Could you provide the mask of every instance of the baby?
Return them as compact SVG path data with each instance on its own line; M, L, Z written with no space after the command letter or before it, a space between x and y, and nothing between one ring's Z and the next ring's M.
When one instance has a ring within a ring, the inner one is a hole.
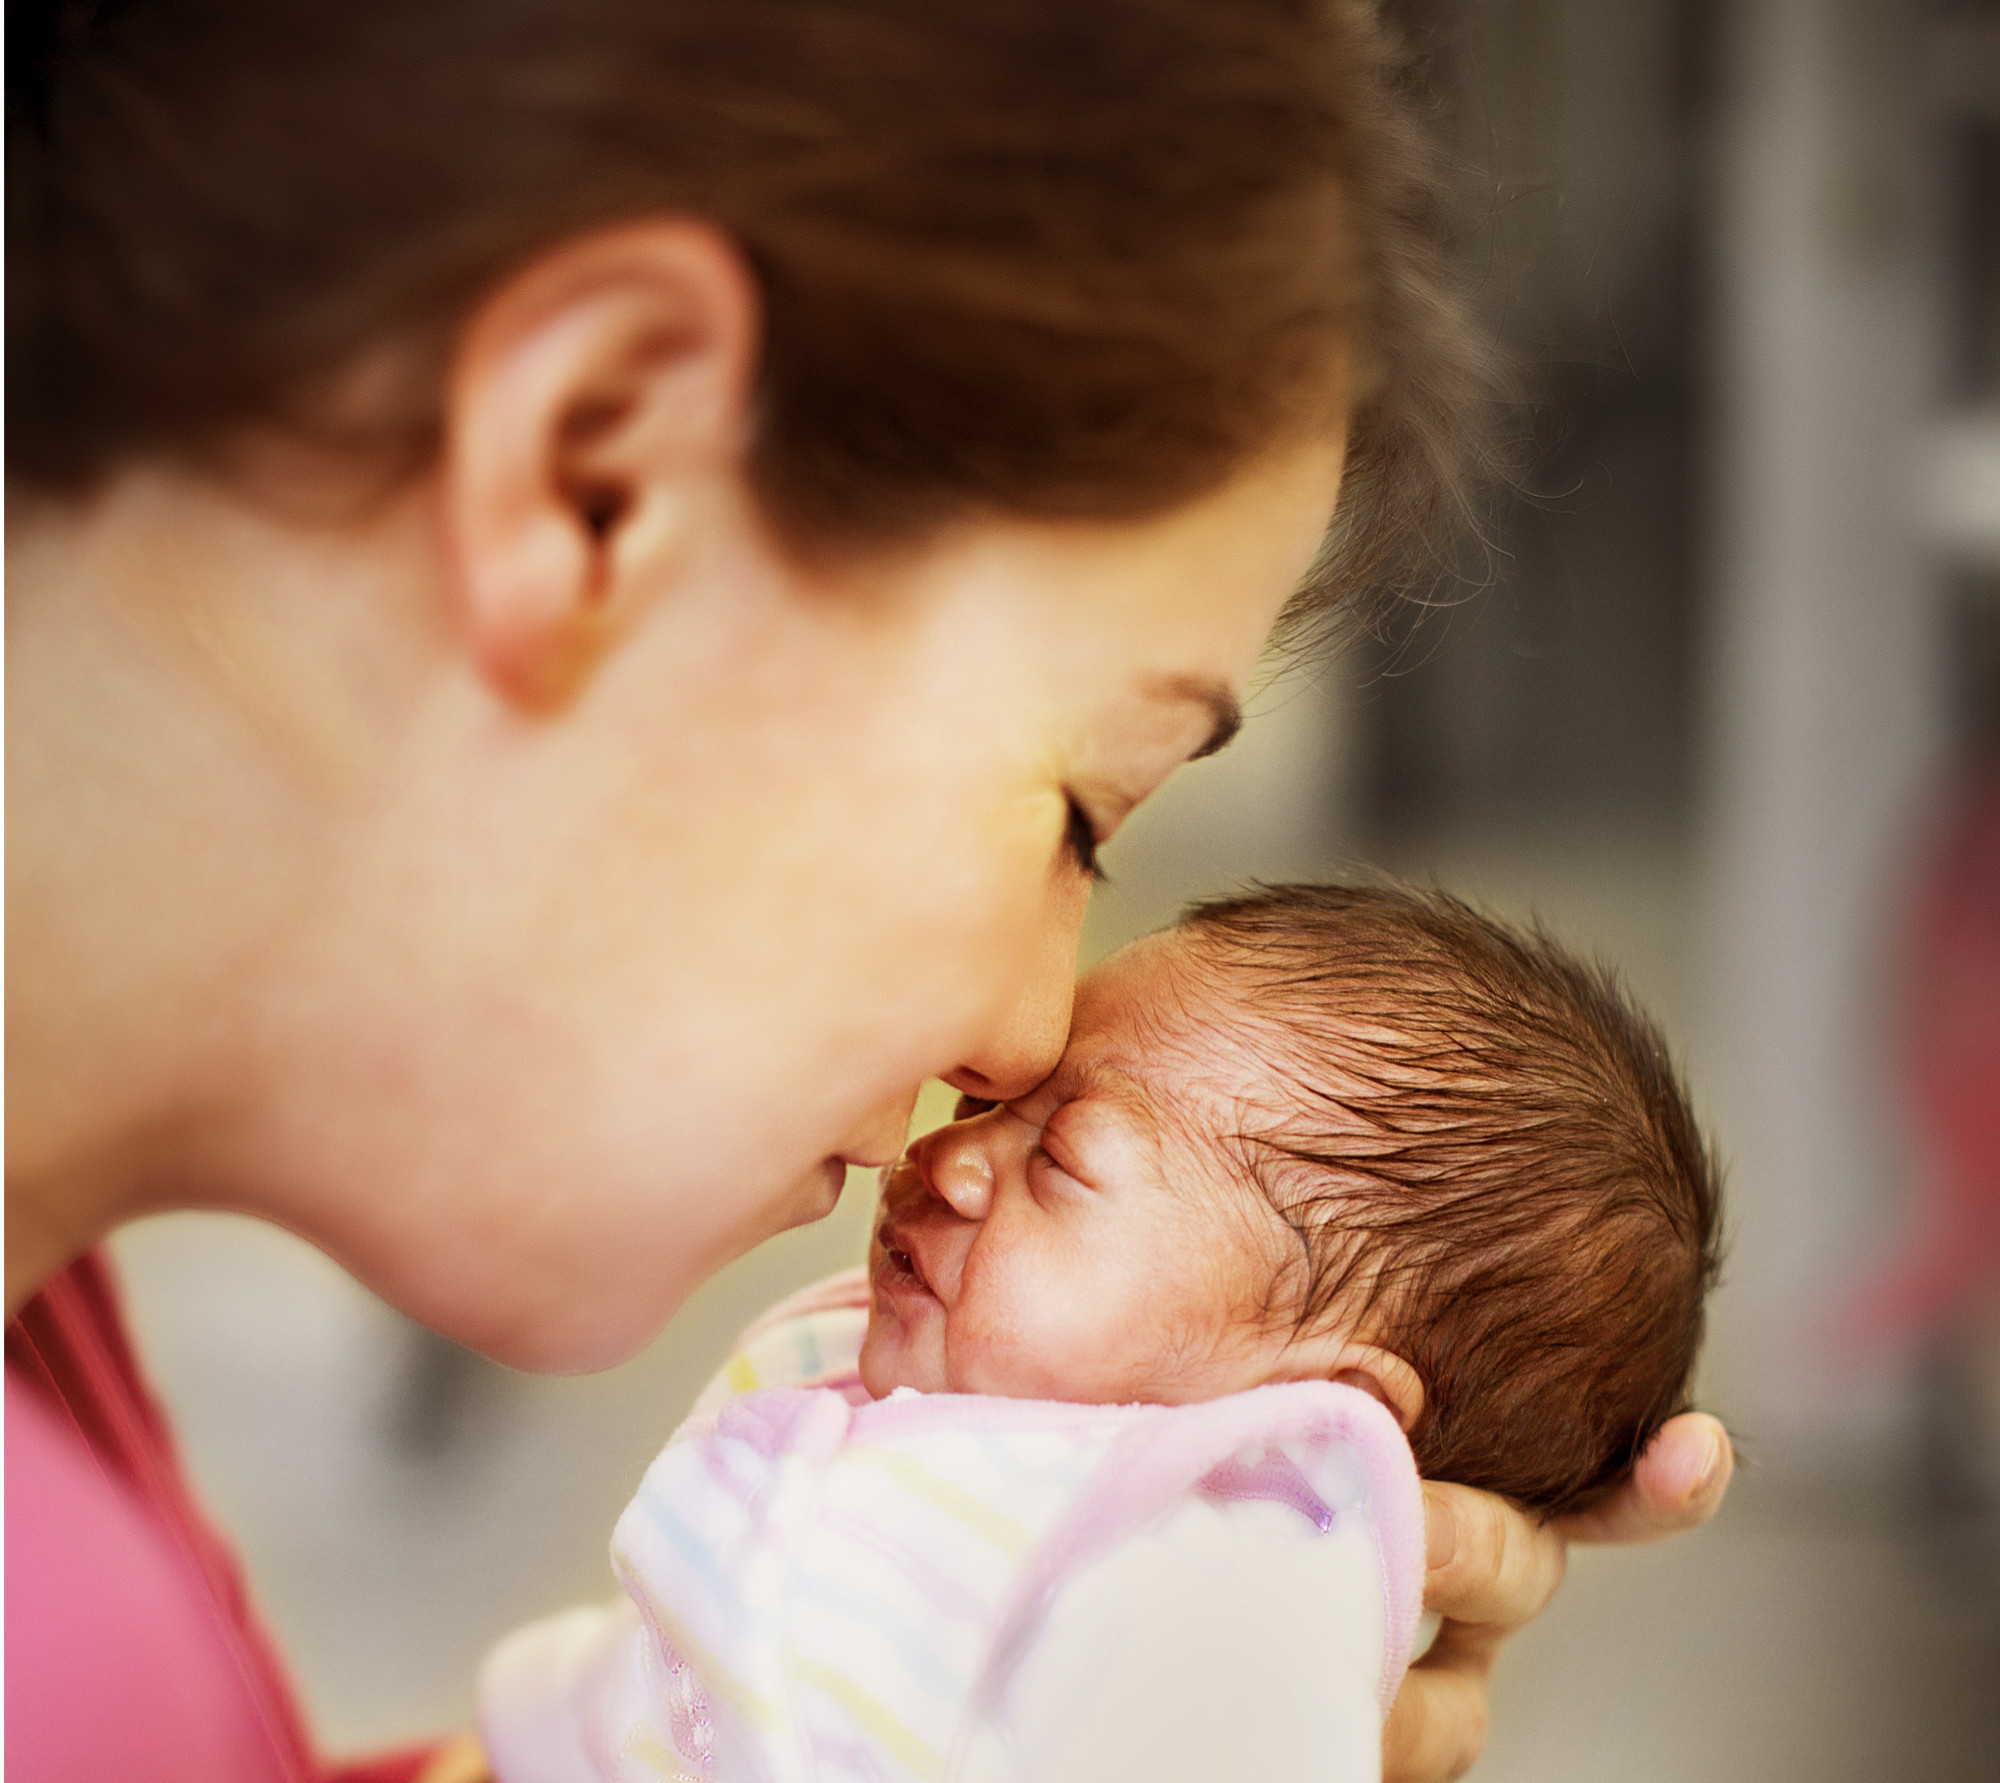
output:
M481 1714L502 1783L601 1777L947 1777L959 1779L1375 1777L1380 1719L1410 1654L1423 1577L1417 1472L1499 1492L1553 1516L1585 1506L1623 1479L1654 1430L1685 1405L1719 1244L1717 1175L1657 1033L1603 975L1442 895L1383 885L1277 887L1204 905L1085 976L1060 1066L1029 1095L1001 1107L970 1102L886 1174L868 1271L821 1284L758 1326L653 1469L613 1541L630 1604L524 1630L489 1662Z

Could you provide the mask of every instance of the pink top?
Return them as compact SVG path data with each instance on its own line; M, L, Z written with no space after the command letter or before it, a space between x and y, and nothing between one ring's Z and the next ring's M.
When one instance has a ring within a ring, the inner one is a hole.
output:
M108 1267L92 1253L49 1282L6 1328L5 1758L14 1783L67 1783L127 1777L174 1783L411 1783L430 1753L417 1749L352 1768L327 1770L316 1758L277 1656L251 1608L234 1556L202 1516L181 1473L170 1432L141 1375L124 1332Z

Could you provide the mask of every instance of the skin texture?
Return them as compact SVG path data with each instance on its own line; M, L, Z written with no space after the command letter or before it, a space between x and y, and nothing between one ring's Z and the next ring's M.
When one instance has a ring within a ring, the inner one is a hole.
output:
M895 1157L918 1080L936 1074L983 1098L1025 1096L1060 1055L1088 880L1068 842L1073 802L1100 838L1210 737L1322 535L1339 483L1338 437L1286 448L1179 512L1135 525L1034 526L981 518L886 562L805 565L765 527L744 475L759 327L756 285L724 237L672 218L581 236L505 280L465 323L446 396L439 462L391 493L290 441L245 439L227 472L135 463L76 506L9 505L7 633L7 1280L9 1309L122 1220L177 1205L239 1208L300 1231L421 1321L522 1367L591 1369L632 1353L707 1273L769 1233L828 1211L844 1164ZM1389 1730L1392 1779L1446 1777L1483 1740L1484 1676L1501 1637L1539 1611L1560 1570L1560 1538L1470 1493L1432 1504L1456 1538L1431 1600L1463 1623L1406 1686ZM1689 1490L1716 1432L1687 1418L1665 1431L1599 1529L1616 1540L1673 1532L1712 1511L1728 1468ZM342 402L365 405L378 367L361 367Z
M1283 1379L1340 1378L1376 1394L1408 1429L1423 1404L1415 1372L1353 1330L1325 1329L1299 1337L1283 1309L1279 1273L1296 1245L1266 1201L1245 1184L1226 1147L1258 1089L1256 1062L1230 1041L1181 936L1169 932L1123 950L1080 982L1068 1045L1057 1070L1026 1096L960 1120L916 1142L886 1180L871 1252L871 1318L860 1361L863 1382L878 1398L898 1387L1111 1403L1199 1401Z

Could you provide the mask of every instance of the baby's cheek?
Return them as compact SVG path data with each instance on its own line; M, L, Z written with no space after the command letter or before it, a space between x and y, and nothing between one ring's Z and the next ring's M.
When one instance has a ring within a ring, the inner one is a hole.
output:
M954 1336L952 1368L956 1390L1026 1398L1090 1401L1103 1397L1101 1371L1107 1345L1117 1342L1114 1334L1104 1329L1086 1292L1012 1271L1006 1284L994 1281L992 1294L984 1293Z
M948 1365L953 1390L1013 1397L1052 1397L1052 1383L1046 1359L1050 1346L1046 1298L1032 1271L1020 1267L1016 1259L992 1256L982 1259L976 1255L968 1261L965 1282L947 1329Z

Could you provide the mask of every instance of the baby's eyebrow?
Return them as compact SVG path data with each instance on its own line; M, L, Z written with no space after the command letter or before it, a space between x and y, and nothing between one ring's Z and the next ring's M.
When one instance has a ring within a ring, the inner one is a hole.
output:
M1090 1057L1073 1061L1066 1056L1036 1094L1052 1095L1055 1107L1088 1097L1114 1102L1152 1121L1155 1098L1132 1072L1101 1058Z

